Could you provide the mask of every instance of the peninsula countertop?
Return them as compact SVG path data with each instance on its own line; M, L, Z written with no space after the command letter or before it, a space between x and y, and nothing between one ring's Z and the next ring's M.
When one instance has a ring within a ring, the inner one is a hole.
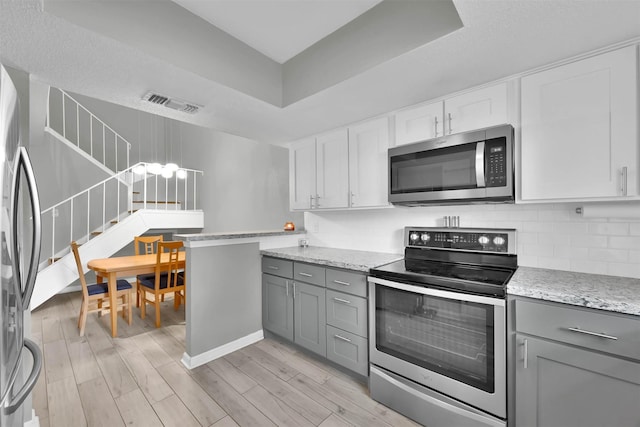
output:
M640 315L640 279L546 269L526 267L519 267L509 282L507 288L508 294L590 308L598 309L625 314Z
M285 231L281 230L260 230L256 231L248 231L226 232L205 233L183 234L175 234L174 237L176 240L189 241L202 241L211 240L232 239L236 239L260 237L280 236L300 234L305 234L306 230Z
M387 263L399 260L403 258L403 254L382 253L376 252L363 251L310 246L306 247L298 247L292 247L276 248L261 251L261 255L286 259L296 261L312 263L333 267L365 272L369 272L370 269Z

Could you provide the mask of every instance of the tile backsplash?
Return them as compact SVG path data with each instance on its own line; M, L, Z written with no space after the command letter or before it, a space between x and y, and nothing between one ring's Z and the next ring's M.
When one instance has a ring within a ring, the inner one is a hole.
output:
M381 252L400 253L404 250L403 231L405 226L444 226L444 216L459 215L461 227L513 228L517 229L517 249L519 265L552 269L640 278L640 216L636 219L596 218L584 218L575 211L581 204L560 203L556 204L479 205L423 207L408 208L404 207L364 210L313 212L305 212L305 221L310 245Z

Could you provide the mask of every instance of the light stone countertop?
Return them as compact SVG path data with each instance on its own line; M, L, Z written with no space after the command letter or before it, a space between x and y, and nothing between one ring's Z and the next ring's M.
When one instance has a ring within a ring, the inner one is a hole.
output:
M404 258L403 254L396 254L361 251L309 246L310 247L291 247L270 249L261 251L262 255L304 262L313 263L326 266L346 269L368 273L369 269Z
M278 230L247 231L233 232L202 233L188 234L175 234L174 237L176 240L189 241L202 241L211 240L234 239L261 237L279 236L301 234L305 234L306 230L301 230L290 231Z
M509 282L507 288L508 294L556 302L626 314L640 315L640 279L564 271L525 267L519 267Z

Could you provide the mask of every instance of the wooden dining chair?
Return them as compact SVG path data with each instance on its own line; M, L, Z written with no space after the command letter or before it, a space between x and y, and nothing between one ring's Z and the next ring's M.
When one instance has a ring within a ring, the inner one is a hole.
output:
M153 278L140 280L140 286L137 291L140 299L141 318L145 319L146 313L146 304L149 303L155 307L155 326L159 328L161 324L160 313L160 297L168 293L174 293L174 310L178 309L185 294L185 280L184 273L180 271L178 262L179 252L183 245L182 241L158 242L157 259ZM162 261L163 254L166 257L164 265ZM149 294L152 298L146 298Z
M158 243L163 242L163 235L150 235L146 236L134 236L134 247L135 255L143 255L156 254L157 252ZM140 280L146 280L154 278L156 273L147 273L136 276L136 307L140 307ZM164 295L162 295L161 300L164 301Z
M103 283L87 285L77 244L74 240L70 245L75 258L82 290L82 302L78 322L78 327L80 330L80 336L84 335L85 326L88 313L98 311L102 312L112 309L109 305L109 295L107 283ZM123 318L126 318L130 325L132 322L132 307L131 300L132 286L126 279L117 279L117 298L123 300L114 308L117 310L122 309Z

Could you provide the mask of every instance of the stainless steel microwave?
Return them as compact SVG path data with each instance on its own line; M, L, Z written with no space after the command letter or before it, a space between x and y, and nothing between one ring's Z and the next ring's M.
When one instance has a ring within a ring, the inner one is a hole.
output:
M500 203L514 203L514 177L513 128L510 124L492 127L401 146L389 149L389 203L412 206L432 204Z

